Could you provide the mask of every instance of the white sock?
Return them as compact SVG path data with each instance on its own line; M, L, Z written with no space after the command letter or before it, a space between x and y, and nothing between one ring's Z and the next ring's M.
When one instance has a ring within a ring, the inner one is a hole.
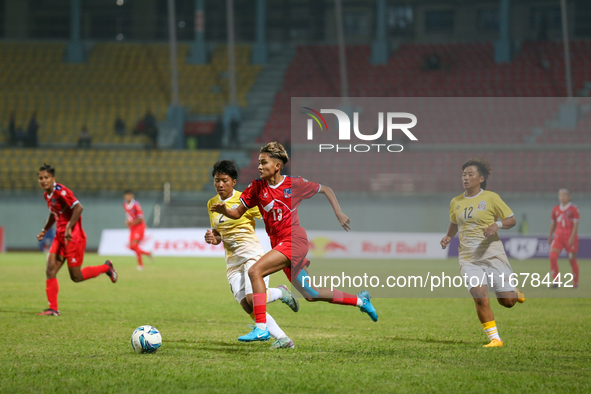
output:
M497 327L495 322L493 319L493 321L482 323L483 328L485 332L491 341L494 339L501 340L500 336L499 336Z
M357 306L359 307L363 305L363 300L361 298L357 297Z
M270 314L266 315L267 320L267 324L270 335L276 339L280 339L286 337L286 335L284 332L278 325L274 319Z
M267 324L265 323L255 323L255 326L261 330L267 330Z
M281 290L277 288L270 288L268 289L267 290L267 304L271 303L281 298L282 298L283 294Z

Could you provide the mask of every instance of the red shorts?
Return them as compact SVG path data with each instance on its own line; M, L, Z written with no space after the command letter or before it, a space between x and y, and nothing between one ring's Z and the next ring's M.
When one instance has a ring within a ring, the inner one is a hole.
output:
M291 226L291 232L283 236L271 236L270 239L273 250L276 250L285 255L291 261L291 266L283 269L283 270L290 282L292 281L292 276L296 277L301 270L309 266L310 262L306 257L309 247L307 235L303 227L297 226Z
M140 242L143 240L146 227L144 224L139 225L134 227L130 227L130 238L129 240L130 244L134 242Z
M578 251L579 241L578 236L575 236L574 244L570 247L568 247L568 240L570 236L555 235L553 241L551 245L551 249L557 249L560 251L565 248L567 253L577 253Z
M64 234L57 234L52 243L49 252L54 254L63 256L66 259L68 267L80 267L83 263L84 255L86 244L86 235L83 229L77 225L72 232L72 238L65 244Z

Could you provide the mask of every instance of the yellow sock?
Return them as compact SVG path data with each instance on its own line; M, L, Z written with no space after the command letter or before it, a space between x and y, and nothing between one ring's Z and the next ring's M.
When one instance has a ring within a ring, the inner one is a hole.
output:
M490 340L496 339L501 340L500 336L499 336L495 321L493 319L493 321L482 323L482 326L485 332L488 336Z

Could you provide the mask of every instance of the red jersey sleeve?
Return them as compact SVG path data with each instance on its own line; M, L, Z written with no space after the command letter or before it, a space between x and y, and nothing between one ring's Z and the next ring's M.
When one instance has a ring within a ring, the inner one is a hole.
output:
M578 207L574 207L573 211L573 222L579 222L579 218L580 219Z
M554 222L555 222L557 218L556 213L556 208L555 206L552 210L551 216L551 220Z
M135 205L136 217L137 218L144 218L144 216L142 208L139 202L136 201Z
M299 201L310 198L319 192L321 185L317 183L308 181L306 178L297 177L292 179L293 196Z
M59 190L57 194L59 198L63 200L65 205L71 209L77 204L79 203L79 202L72 191L67 188L63 186L62 186L61 190Z
M258 205L259 200L258 196L259 182L253 181L242 193L240 197L241 202L249 209L254 207Z

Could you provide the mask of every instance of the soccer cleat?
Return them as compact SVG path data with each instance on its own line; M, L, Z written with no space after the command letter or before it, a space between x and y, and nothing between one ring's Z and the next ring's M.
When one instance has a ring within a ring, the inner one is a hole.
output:
M363 304L359 307L361 311L368 314L372 321L377 322L378 318L378 316L377 312L375 308L371 303L370 300L371 298L369 292L364 290L364 291L359 292L357 296L363 301Z
M294 312L298 312L299 310L299 303L298 301L289 290L285 285L280 285L279 284L278 289L280 289L282 293L282 297L281 299L282 303L287 304Z
M525 301L525 296L523 292L516 288L517 296L517 302L520 303L524 303Z
M270 334L268 330L269 329L262 330L258 328L255 325L255 327L250 333L245 335L238 338L239 341L244 342L264 341L268 341L270 338Z
M139 265L138 264L137 269L138 271L142 271L144 270L144 266L142 264L141 266Z
M150 252L148 255L149 258L151 262L154 262L154 259L153 252Z
M489 344L483 346L484 348L501 347L503 346L503 341L495 338L494 339L493 338Z
M295 346L292 340L287 337L286 337L279 339L275 342L274 342L270 348L271 349L273 350L285 348L283 349L291 349L295 348Z
M112 283L116 283L118 278L118 276L116 270L115 270L111 261L107 260L105 264L109 266L109 270L106 273L110 278L112 282Z
M60 314L59 310L56 310L49 308L42 312L36 313L36 315L43 316L60 316Z

